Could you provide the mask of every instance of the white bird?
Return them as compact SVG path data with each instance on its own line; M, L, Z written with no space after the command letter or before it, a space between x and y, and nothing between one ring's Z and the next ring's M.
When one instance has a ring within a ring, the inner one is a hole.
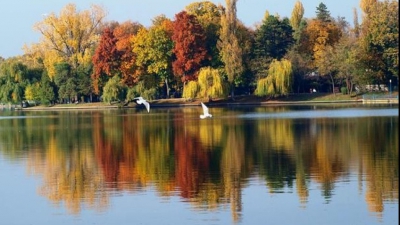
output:
M146 108L149 113L150 108L150 104L144 99L141 97L137 97L133 99L136 100L137 105L138 104L143 104Z
M200 115L200 118L203 119L208 117L212 117L211 113L210 115L209 112L208 107L203 103L201 101L201 103L203 110L203 115Z

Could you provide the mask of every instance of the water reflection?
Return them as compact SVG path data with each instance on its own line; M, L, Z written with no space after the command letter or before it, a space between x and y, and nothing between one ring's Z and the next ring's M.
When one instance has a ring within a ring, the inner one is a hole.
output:
M124 191L135 193L152 187L162 196L178 196L200 210L215 210L222 206L230 205L233 221L240 221L242 213L242 192L252 178L263 179L269 193L283 193L287 187L296 191L301 207L307 208L311 182L317 184L328 205L333 197L336 185L344 180L355 181L351 176L357 175L360 189L366 183L365 200L371 212L383 213L385 202L398 202L398 115L391 109L372 109L372 115L366 115L366 109L346 109L339 111L339 116L332 116L335 111L305 111L284 107L261 107L259 108L212 108L213 120L198 120L199 109L195 108L182 108L153 110L151 114L138 113L134 110L35 112L17 112L0 118L0 152L9 160L27 160L29 171L44 178L38 192L57 205L64 204L72 214L78 214L84 206L97 210L106 210L111 195Z

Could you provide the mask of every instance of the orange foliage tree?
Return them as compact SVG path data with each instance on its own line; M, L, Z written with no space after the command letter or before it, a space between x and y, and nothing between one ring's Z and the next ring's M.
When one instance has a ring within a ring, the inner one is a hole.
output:
M136 57L133 51L133 47L131 41L132 38L138 33L139 29L144 26L139 23L128 21L121 24L114 29L114 35L117 39L116 45L117 49L120 53L120 65L119 69L121 74L123 83L130 87L138 82L138 71L135 65Z
M121 77L123 83L130 86L137 82L137 74L135 68L135 58L130 41L142 26L142 25L128 21L122 24L112 24L104 29L99 43L92 60L94 68L92 76L94 89L96 94L99 94L101 88L110 77L117 75Z

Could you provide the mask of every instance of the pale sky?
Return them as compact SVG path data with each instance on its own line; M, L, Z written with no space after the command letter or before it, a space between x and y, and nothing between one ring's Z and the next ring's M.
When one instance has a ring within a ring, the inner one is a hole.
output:
M101 5L108 13L105 21L116 21L120 22L129 21L138 22L146 26L151 25L151 21L154 17L164 14L170 19L174 19L174 15L178 13L191 3L198 2L202 0L105 0L0 0L0 56L6 58L23 54L22 47L26 44L37 43L40 37L39 33L33 30L33 25L43 19L43 14L47 14L53 12L58 15L62 8L69 3L74 3L79 11L90 9L91 4ZM246 25L250 27L262 20L266 10L273 15L278 14L282 17L290 17L296 0L239 0L237 6L237 17ZM360 17L359 0L301 0L305 11L304 17L309 18L315 17L316 7L322 2L326 5L332 17L344 16L350 24L353 24L353 8L356 8ZM225 6L225 0L209 0L217 5L220 3Z

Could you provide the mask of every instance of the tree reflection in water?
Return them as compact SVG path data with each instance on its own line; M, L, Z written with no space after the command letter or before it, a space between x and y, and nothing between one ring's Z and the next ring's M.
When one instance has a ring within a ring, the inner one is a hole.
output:
M262 119L241 119L235 115L243 112L236 110L213 108L214 119L208 120L199 120L197 109L185 108L145 114L122 111L59 112L49 117L13 120L0 120L0 149L10 158L20 158L19 154L27 155L29 170L43 177L43 184L38 192L56 204L65 204L71 213L79 213L83 204L98 210L106 210L111 192L128 191L134 193L152 186L163 196L177 195L193 204L194 208L201 210L215 210L224 205L231 205L233 221L239 221L242 209L242 191L252 177L258 177L265 180L269 192L275 193L287 188L295 188L301 207L307 207L310 183L317 183L327 202L331 199L336 183L352 174L357 172L361 190L363 182L367 183L365 198L370 210L378 215L383 212L385 201L398 202L398 117L327 118L305 119L286 118ZM282 112L282 108L265 108L257 109L259 113ZM2 147L1 143L7 143L12 147ZM22 152L15 149L27 149Z

